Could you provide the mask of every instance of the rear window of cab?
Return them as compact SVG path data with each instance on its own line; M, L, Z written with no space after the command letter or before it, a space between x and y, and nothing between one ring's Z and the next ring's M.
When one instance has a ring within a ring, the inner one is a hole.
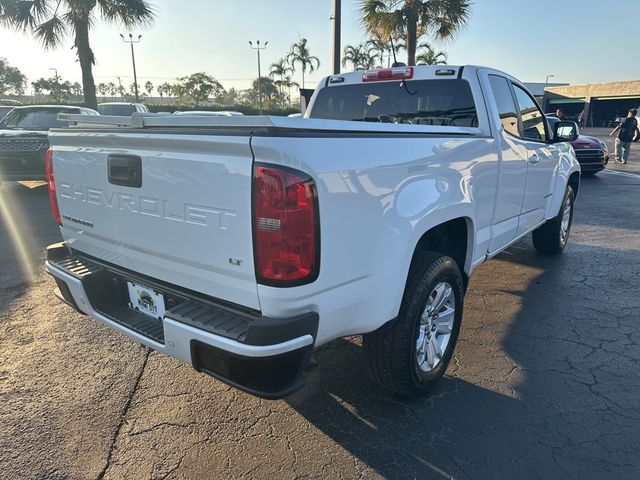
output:
M318 92L309 114L309 118L403 124L478 127L478 119L473 97L469 83L461 79L434 79L427 80L366 82L368 83L324 87Z

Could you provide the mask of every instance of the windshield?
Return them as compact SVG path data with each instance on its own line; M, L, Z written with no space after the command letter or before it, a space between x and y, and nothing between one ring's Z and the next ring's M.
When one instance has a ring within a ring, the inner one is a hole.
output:
M98 111L101 115L122 116L131 116L136 110L135 105L126 104L124 105L98 105Z
M48 130L51 128L65 128L69 126L67 122L57 120L58 113L79 113L78 109L60 108L62 109L48 109L44 110L26 109L15 109L8 113L4 119L0 123L0 129L14 129L37 130Z
M424 125L476 127L478 123L475 105L468 81L455 79L447 80L423 80L403 82L376 82L323 88L319 91L311 109L310 118Z

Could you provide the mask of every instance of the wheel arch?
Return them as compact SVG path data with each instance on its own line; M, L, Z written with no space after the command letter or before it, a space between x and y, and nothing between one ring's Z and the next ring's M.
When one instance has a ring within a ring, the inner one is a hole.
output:
M577 198L580 182L580 174L581 172L579 164L573 155L569 155L566 151L562 153L558 167L558 173L556 177L555 186L551 200L547 208L546 219L553 219L558 213L566 191L567 185L571 185Z
M413 246L411 257L406 273L407 280L412 266L421 253L426 252L435 252L450 256L456 261L463 277L465 289L466 289L471 268L473 253L473 248L475 244L475 232L473 220L468 216L458 216L432 226L421 235L419 237Z

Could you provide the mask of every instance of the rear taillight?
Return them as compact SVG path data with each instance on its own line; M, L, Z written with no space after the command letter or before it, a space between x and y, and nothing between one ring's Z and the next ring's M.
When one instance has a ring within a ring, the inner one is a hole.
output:
M366 71L363 75L362 80L364 82L384 81L399 80L405 80L412 79L414 71L412 67L393 67L395 68L390 68L371 70Z
M313 281L318 277L320 255L318 202L315 182L305 173L284 167L260 164L256 164L254 168L253 189L253 212L254 250L257 280L261 284L280 287L287 287L305 284Z
M45 156L46 180L47 180L50 203L52 215L58 224L61 225L61 218L56 195L56 188L54 179L53 164L52 166L53 156L53 152L51 148L46 151Z

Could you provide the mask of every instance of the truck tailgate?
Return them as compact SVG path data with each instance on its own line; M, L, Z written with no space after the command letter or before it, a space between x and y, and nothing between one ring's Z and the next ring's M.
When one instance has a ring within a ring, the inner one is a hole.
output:
M98 131L59 131L51 131L50 140L53 150L53 167L62 222L62 235L73 249L156 279L256 310L260 309L257 292L253 258L251 212L252 157L249 133L231 135Z

